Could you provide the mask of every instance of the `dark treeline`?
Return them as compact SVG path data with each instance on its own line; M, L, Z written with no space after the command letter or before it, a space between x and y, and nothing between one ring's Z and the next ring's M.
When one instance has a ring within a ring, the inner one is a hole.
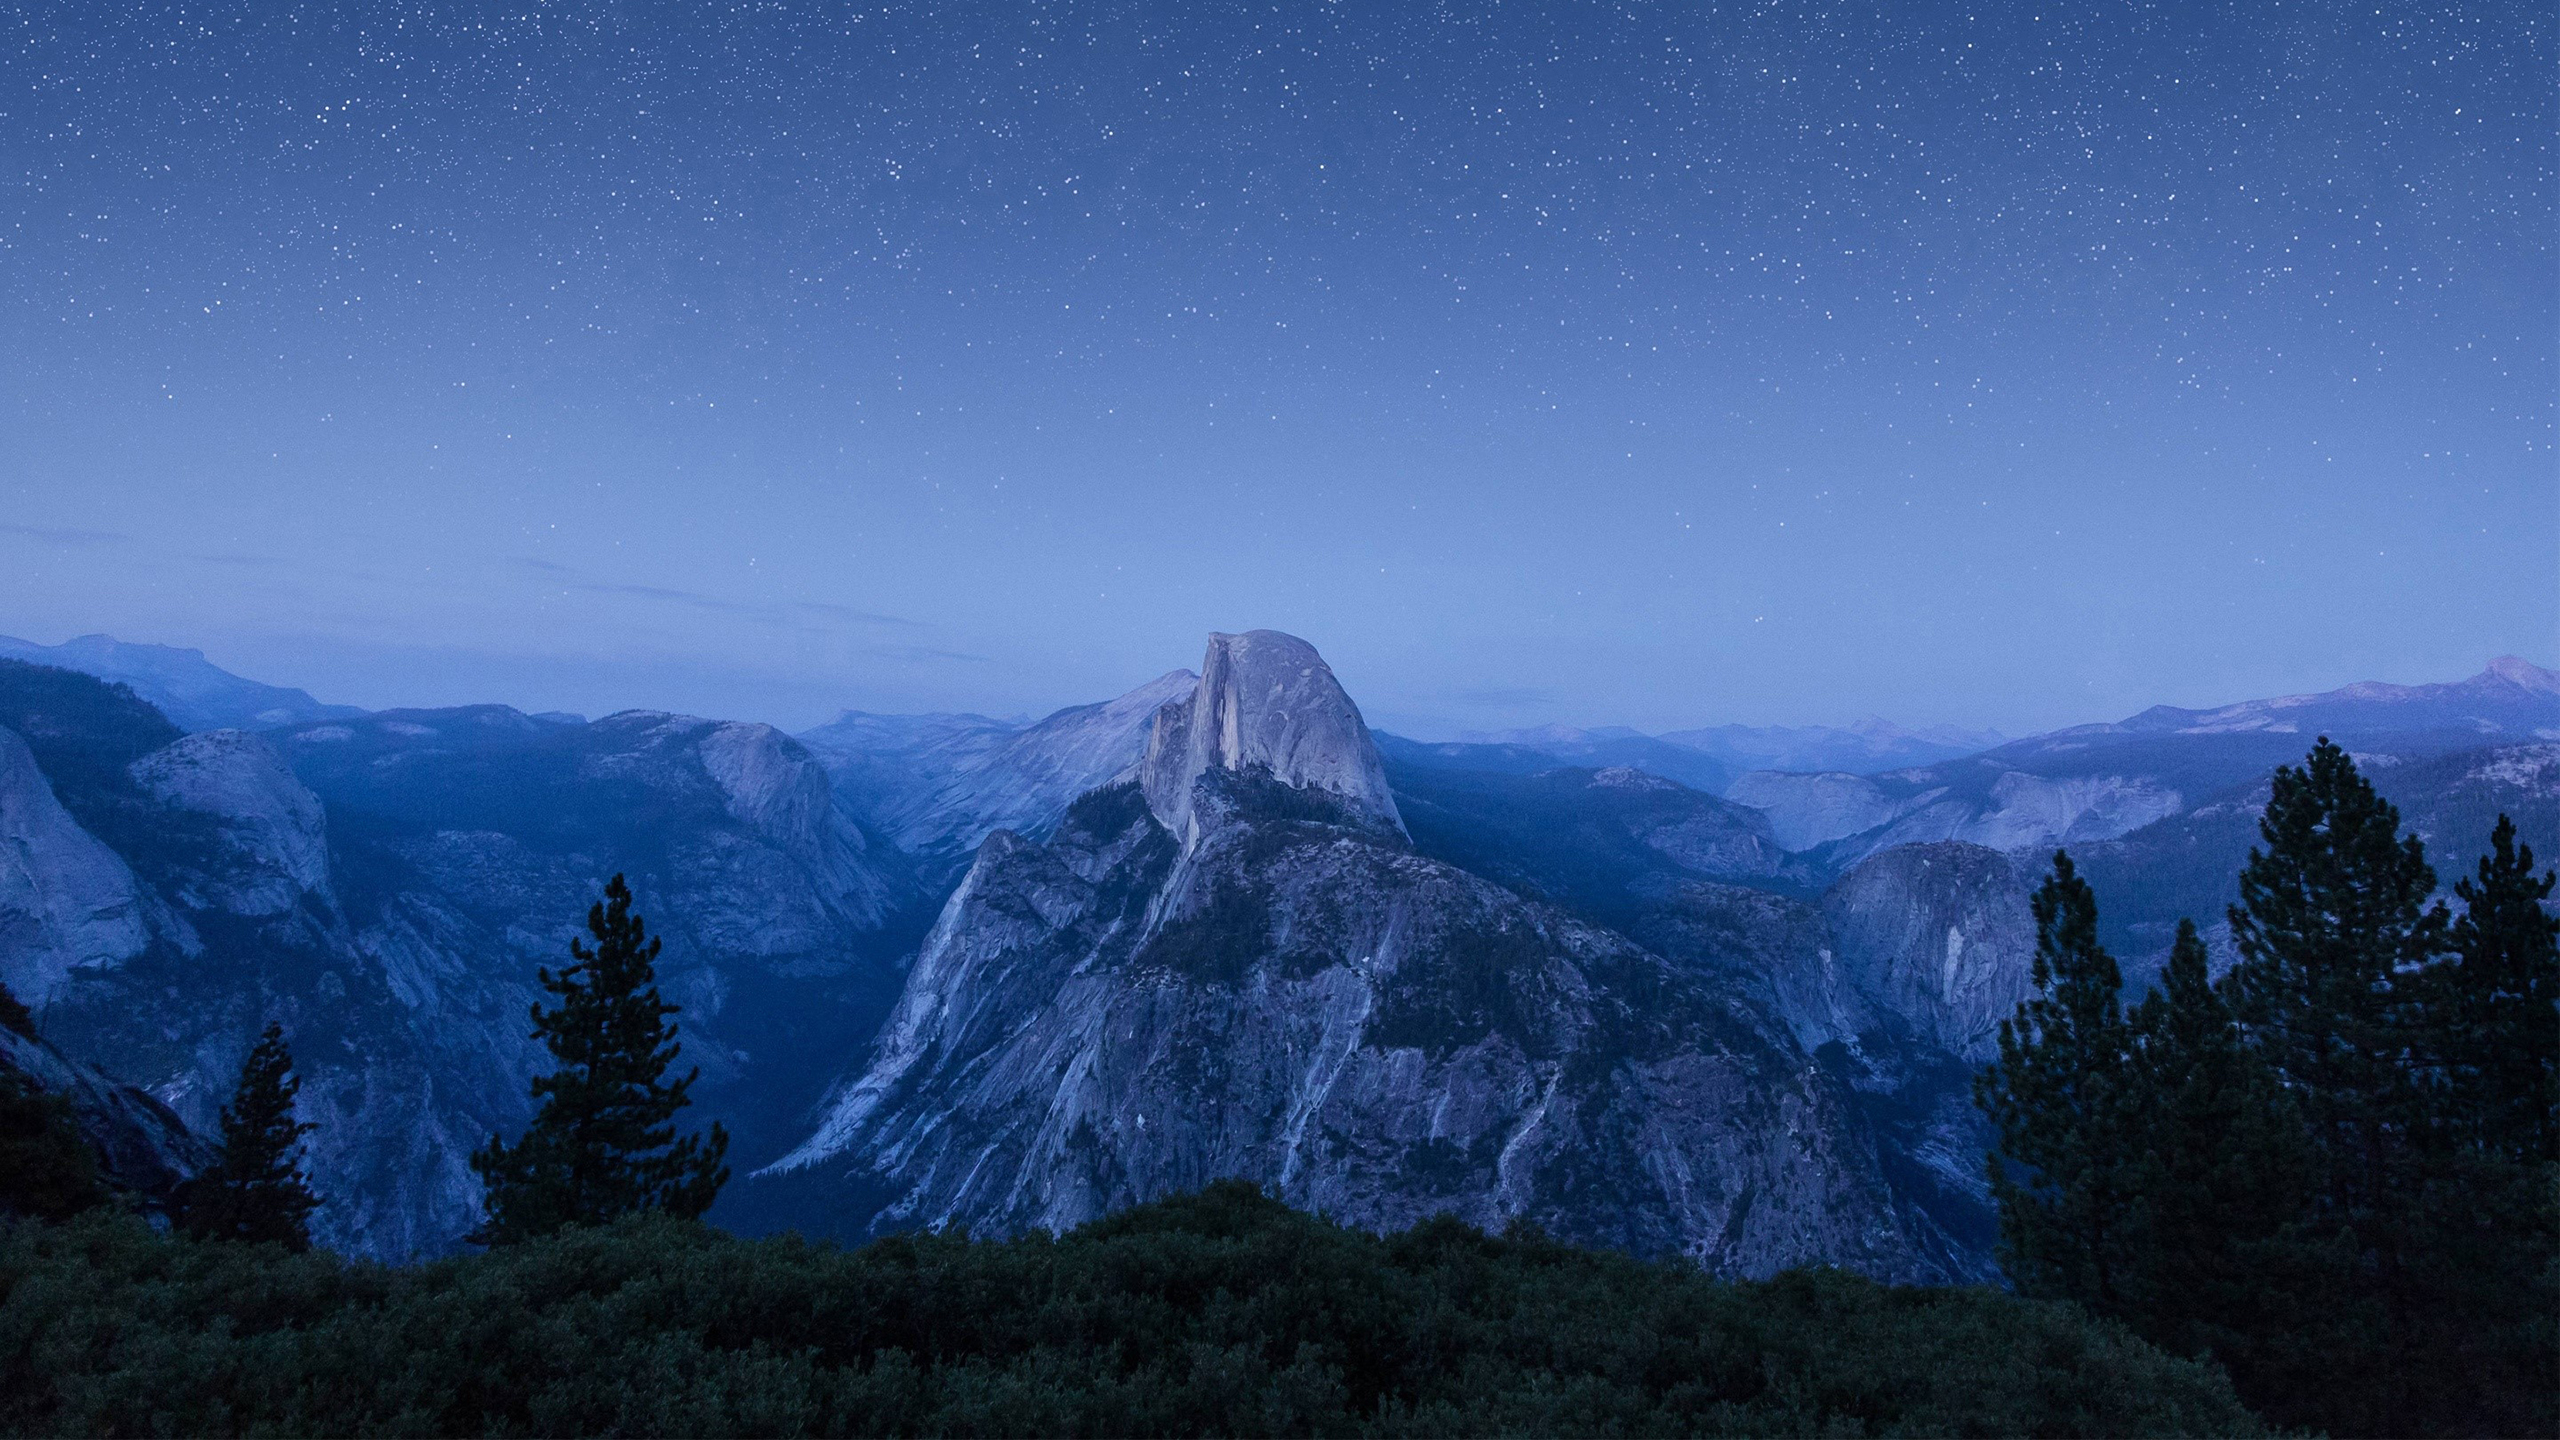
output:
M1762 1284L1717 1283L1684 1263L1655 1263L1437 1220L1386 1238L1295 1212L1233 1182L1118 1214L1061 1237L900 1236L850 1250L788 1238L748 1242L666 1214L643 1214L415 1267L389 1268L278 1248L172 1239L114 1214L0 1232L0 1431L36 1434L1408 1434L2248 1435L2261 1429L2210 1365L2175 1359L2073 1306L1981 1290L1894 1289L1839 1272L1796 1272Z
M2176 1353L2218 1360L2249 1404L2279 1425L2358 1435L2548 1435L2560 1426L2560 1159L2553 1123L2560 1096L2560 927L2543 904L2554 888L2502 816L2475 874L2456 883L2457 915L2441 902L2422 847L2339 748L2323 740L2301 768L2281 767L2228 919L2237 960L2217 982L2194 924L2181 925L2159 987L2128 1009L2116 960L2097 944L2097 899L2063 853L2035 897L2037 993L2001 1031L1999 1059L1979 1077L1976 1096L2001 1135L1990 1173L2002 1214L2002 1262L2022 1294L2069 1300Z

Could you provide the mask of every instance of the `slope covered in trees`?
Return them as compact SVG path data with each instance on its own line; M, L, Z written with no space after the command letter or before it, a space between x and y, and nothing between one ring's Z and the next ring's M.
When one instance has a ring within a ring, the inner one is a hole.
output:
M2117 964L2099 942L2098 898L2064 853L2038 895L2037 992L2006 1025L1976 1094L2001 1135L1990 1170L2002 1213L2002 1263L2022 1293L2070 1300L2180 1353L2210 1356L2229 1369L2242 1395L2278 1423L2340 1434L2548 1434L2560 1422L2560 1167L2550 1115L2560 1092L2560 927L2544 905L2554 885L2501 816L2475 875L2456 884L2459 918L2442 902L2424 850L2343 750L2323 739L2301 767L2279 768L2228 918L2238 961L2215 983L2194 924L2181 924L2160 988L2127 1014Z
M746 1242L684 1219L653 1214L403 1270L263 1247L168 1240L120 1217L0 1233L0 1428L14 1433L591 1434L599 1433L1160 1434L1666 1433L2249 1434L2260 1428L2210 1367L2175 1359L2070 1307L1978 1290L1896 1290L1838 1272L1795 1272L1761 1284L1715 1283L1691 1269L1437 1221L1385 1238L1334 1225L1232 1183L1119 1214L1055 1239L904 1236L850 1251L788 1238Z

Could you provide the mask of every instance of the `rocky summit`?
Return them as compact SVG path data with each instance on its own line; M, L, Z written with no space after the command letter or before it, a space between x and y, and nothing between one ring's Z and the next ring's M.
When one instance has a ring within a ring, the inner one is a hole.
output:
M1212 634L1193 693L1156 711L1139 774L1148 806L1157 820L1189 846L1199 835L1193 808L1198 781L1211 772L1263 772L1279 785L1320 792L1336 804L1345 818L1405 833L1375 745L1359 712L1312 645L1278 631L1258 630L1238 635Z
M844 1083L815 1134L761 1178L830 1177L884 1199L877 1225L964 1224L982 1232L1064 1226L1229 1175L1255 1179L1291 1203L1371 1226L1402 1226L1444 1210L1495 1228L1521 1217L1574 1240L1690 1256L1718 1272L1756 1274L1822 1261L1903 1278L1945 1277L1926 1225L1897 1209L1850 1095L1747 988L1668 962L1615 933L1411 849L1360 715L1311 648L1287 635L1214 636L1194 696L1158 711L1140 781L1086 794L1045 844L992 835L931 932L869 1063Z

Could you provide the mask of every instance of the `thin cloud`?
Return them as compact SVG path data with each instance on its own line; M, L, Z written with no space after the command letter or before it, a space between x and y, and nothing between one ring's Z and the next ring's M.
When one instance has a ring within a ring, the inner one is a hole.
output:
M793 609L874 625L919 630L931 628L924 623L904 617L861 610L853 607L825 602L800 601L791 603Z
M801 601L773 604L739 601L688 590L653 585L585 582L567 587L579 592L640 598L723 613L748 615L794 628L806 628L788 618L795 615L822 617L843 622L913 631L932 629L926 623L903 617L827 602ZM933 652L950 658L985 659L954 652Z
M858 652L872 658L899 660L913 663L932 662L991 663L991 657L982 655L923 646L869 646Z
M48 527L11 523L0 523L0 533L59 545L74 546L98 546L129 543L132 537L123 533L64 527Z
M203 563L248 569L265 569L269 570L294 566L295 562L276 557L233 554L198 554L190 557Z
M695 592L658 586L631 584L606 584L589 582L574 585L568 588L586 593L628 596L730 613L752 613L763 608Z

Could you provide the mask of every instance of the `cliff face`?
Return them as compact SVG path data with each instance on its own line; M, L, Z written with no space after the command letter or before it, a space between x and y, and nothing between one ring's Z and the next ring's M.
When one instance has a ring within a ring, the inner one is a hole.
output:
M125 860L82 828L63 807L24 740L13 730L0 727L0 981L29 1006L44 1007L81 973L112 967L143 951L148 941L142 892Z
M851 713L799 737L824 760L844 805L933 874L956 880L978 845L998 828L1036 837L1046 836L1076 797L1130 774L1143 755L1156 712L1167 703L1189 698L1199 677L1177 669L1109 701L1064 709L1028 726L968 715L886 716Z
M898 856L880 853L835 804L825 770L807 749L771 728L637 712L590 724L537 720L497 706L345 718L260 734L115 725L121 701L91 680L51 674L0 692L0 711L37 726L57 756L50 779L12 732L0 731L0 888L0 975L35 1008L61 1052L130 1080L184 1124L209 1132L249 1044L270 1019L286 1026L302 1078L317 1240L343 1251L392 1258L446 1251L479 1218L480 1188L467 1156L493 1133L517 1132L530 1117L529 1081L550 1063L527 1032L538 967L561 964L606 876L625 870L665 948L660 983L683 1008L683 1064L701 1066L697 1118L726 1120L750 1162L773 1156L831 1076L810 1060L846 1030L869 1034L891 999L897 926L918 901ZM94 738L130 732L119 749Z
M171 809L211 819L220 840L217 854L208 856L186 898L196 908L217 908L239 916L272 916L287 912L308 895L334 906L329 890L330 866L323 804L293 774L281 755L263 737L236 730L215 730L190 735L133 763L129 772L142 790Z
M97 1153L100 1172L111 1184L150 1203L165 1204L178 1183L211 1161L216 1147L187 1128L173 1110L139 1087L125 1084L70 1058L43 1040L0 1026L0 1070L19 1075L36 1089L69 1100L81 1135Z
M1864 860L1825 893L1820 906L1831 933L1832 973L1842 999L1827 1025L1838 1039L1889 1023L1908 1038L1978 1065L1994 1056L1996 1029L2030 993L2035 930L2025 885L2010 861L1996 851L1960 842L1900 846Z
M1576 1241L1690 1255L1717 1271L1752 1275L1819 1260L1906 1279L1946 1274L1895 1208L1845 1092L1742 990L1675 967L1620 937L1409 849L1358 714L1301 642L1259 635L1213 639L1198 695L1160 712L1140 784L1109 787L1081 799L1047 845L991 836L929 937L869 1064L840 1087L816 1132L765 1178L812 1171L888 1197L879 1224L964 1223L981 1231L1070 1226L1120 1206L1234 1175L1259 1181L1287 1200L1364 1224L1399 1227L1444 1210L1490 1226L1523 1216Z
M1194 839L1193 794L1199 779L1213 771L1262 770L1284 786L1324 793L1340 805L1347 819L1405 833L1377 751L1361 715L1312 646L1280 632L1260 630L1237 635L1212 634L1197 685L1187 701L1171 702L1157 712L1138 776L1149 807L1161 825L1188 844Z

